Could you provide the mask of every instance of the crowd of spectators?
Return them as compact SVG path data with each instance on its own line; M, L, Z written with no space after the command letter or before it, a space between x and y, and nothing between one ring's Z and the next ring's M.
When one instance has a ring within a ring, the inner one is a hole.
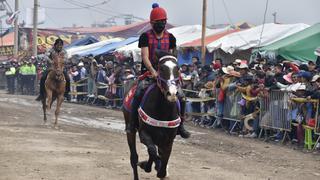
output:
M260 119L259 116L254 116L253 129L249 130L245 128L244 123L240 123L237 128L234 128L234 122L230 122L226 125L223 117L227 111L232 111L232 109L224 109L227 100L232 92L238 92L242 95L238 102L233 102L233 106L241 107L238 117L244 117L253 113L261 106L256 100L258 97L267 98L273 90L283 91L287 93L288 98L298 97L308 99L320 99L320 59L303 63L298 63L284 60L275 62L271 62L266 59L259 58L252 62L238 59L229 64L224 63L223 59L216 58L210 65L202 65L198 57L193 57L190 64L180 64L181 77L183 81L182 86L188 98L200 98L204 96L200 93L205 88L205 96L214 97L215 100L200 102L189 102L187 106L187 111L190 115L193 112L204 113L213 112L214 116L208 115L195 115L191 117L194 122L210 128L217 128L224 127L232 133L236 133L244 137L257 137L260 130L259 123ZM129 58L119 62L113 57L104 57L94 58L90 56L72 59L70 64L65 65L71 80L71 91L68 100L72 102L89 102L98 106L103 106L109 108L121 108L124 91L124 84L140 75L141 66L141 62L134 62ZM23 94L35 94L35 89L41 76L41 72L46 69L45 62L40 59L32 57L19 62L13 61L1 66L6 69L8 82L9 93L13 93L16 88ZM315 108L312 103L305 103L304 117L301 123L314 127L316 117ZM276 140L283 138L283 131L274 131L273 134ZM13 76L17 82L11 82ZM12 83L16 85L12 89ZM290 120L296 121L296 117ZM13 66L15 71L11 71Z

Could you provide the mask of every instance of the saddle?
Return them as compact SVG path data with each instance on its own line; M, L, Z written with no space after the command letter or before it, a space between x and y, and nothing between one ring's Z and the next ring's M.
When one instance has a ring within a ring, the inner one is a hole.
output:
M125 98L123 102L123 107L129 112L131 112L131 106L134 96L136 92L137 86L137 81L131 88L125 97ZM141 81L149 77L152 74L148 71L138 77L138 80Z

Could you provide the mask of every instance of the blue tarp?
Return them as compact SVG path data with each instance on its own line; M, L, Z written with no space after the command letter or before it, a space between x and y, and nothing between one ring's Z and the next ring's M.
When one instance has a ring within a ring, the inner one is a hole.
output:
M188 51L186 52L182 51L178 51L178 64L181 65L186 63L187 64L192 64L192 57L198 57L200 60L201 62L201 51L197 50L192 50L194 51ZM209 64L212 62L213 58L213 53L208 53L206 50L206 62L204 63Z
M67 49L77 46L80 46L87 45L98 42L100 41L95 38L96 37L91 36L87 36L81 39L77 40L65 47Z
M100 55L107 54L121 47L135 42L138 41L139 38L137 37L131 37L127 39L122 41L108 44L101 47L97 49L95 49L91 51L87 51L83 53L79 53L80 56L84 56L91 55L95 56Z

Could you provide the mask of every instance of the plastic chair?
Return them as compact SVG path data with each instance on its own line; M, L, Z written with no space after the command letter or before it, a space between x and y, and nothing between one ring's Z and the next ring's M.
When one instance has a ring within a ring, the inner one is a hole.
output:
M312 149L315 144L314 140L313 142L312 134L312 130L315 128L308 126L304 126L305 132L305 134L304 147L308 149L308 150L312 150Z

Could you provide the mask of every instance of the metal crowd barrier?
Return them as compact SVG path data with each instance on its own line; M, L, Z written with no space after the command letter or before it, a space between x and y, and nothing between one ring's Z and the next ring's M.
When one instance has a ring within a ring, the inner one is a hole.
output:
M260 127L264 128L268 128L277 130L286 131L291 131L291 123L289 117L289 112L291 112L291 105L289 100L289 96L287 92L286 92L274 90L269 92L269 96L262 99L260 99Z
M259 125L261 129L259 137L261 137L263 131L266 131L267 129L271 129L275 130L284 131L284 135L282 141L283 142L288 136L288 132L292 131L291 130L291 119L290 115L292 111L292 104L289 97L289 93L287 92L277 90L273 90L269 92L269 96L268 97L260 98L260 118Z
M291 123L296 126L300 124L306 124L304 125L300 125L304 128L305 132L305 146L309 149L313 148L314 149L316 148L317 142L318 144L320 140L319 125L319 100L317 99L296 98L295 98L291 98L291 99L293 106L292 110L297 112L298 115L302 115L303 123L301 122L297 122ZM318 137L315 143L313 143L313 139L312 132L317 135L318 135ZM297 121L298 121L300 120L297 120L302 118L297 118L296 122ZM314 124L311 122L314 121Z
M227 91L224 101L224 106L223 119L239 122L240 122L241 110L241 108L239 104L238 103L242 98L241 93L240 93L237 91L231 91L233 92Z
M83 88L82 90L78 92L78 90L74 91L70 91L69 94L72 95L86 95L89 93L85 90L87 89L88 81L87 83L88 77L87 77L85 78L84 78L78 81L71 83L70 82L70 86L74 86L78 88L80 87L84 87Z
M200 97L198 96L201 91L202 91L202 93L207 93L207 91L214 91L211 89L203 89L200 91L198 91L187 89L181 89L185 92L192 93L196 95L192 97L187 97L186 95L186 100L187 102L196 103L205 103L211 101L216 101L215 94L214 92L213 97L207 96ZM186 112L187 115L192 116L215 116L216 114L212 112ZM201 105L200 106L201 108Z

